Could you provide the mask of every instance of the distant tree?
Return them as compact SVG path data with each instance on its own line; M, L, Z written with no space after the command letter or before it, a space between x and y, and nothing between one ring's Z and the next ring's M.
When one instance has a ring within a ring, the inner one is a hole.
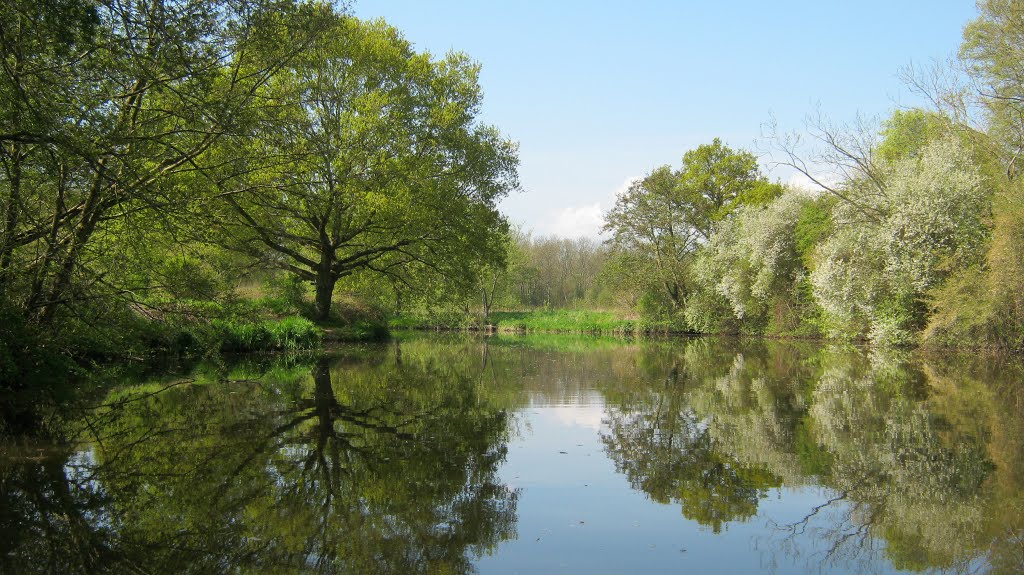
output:
M483 320L487 322L493 309L500 306L508 306L517 307L516 294L516 287L527 264L527 254L523 248L522 242L524 238L523 234L517 230L511 230L509 233L498 238L502 242L505 252L505 257L502 265L494 264L486 264L479 274L479 284L477 288L479 295L479 301Z
M1021 63L1024 59L1024 22L1021 17L1021 7L1019 2L1012 0L985 0L978 3L979 17L967 25L964 30L964 40L960 48L960 55L969 73L980 88L980 103L988 111L989 132L999 144L997 148L1005 166L1007 175L1012 178L1020 171L1019 159L1024 149L1024 83L1022 77Z
M680 170L673 171L670 166L659 167L644 178L634 182L606 216L604 230L612 234L610 241L623 276L640 277L650 287L666 298L673 310L681 309L688 293L687 272L693 254L700 245L710 239L721 223L741 205L760 205L779 195L782 190L781 185L770 183L760 172L755 155L745 151L735 151L716 140L685 153Z

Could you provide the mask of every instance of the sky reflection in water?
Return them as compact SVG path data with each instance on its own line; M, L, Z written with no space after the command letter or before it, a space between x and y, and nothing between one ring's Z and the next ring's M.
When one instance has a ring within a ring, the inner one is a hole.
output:
M96 407L57 418L48 431L59 441L27 450L7 445L0 458L0 573L119 573L139 569L155 573L573 573L672 572L769 573L1024 572L1024 428L1020 362L961 357L926 358L772 342L697 340L640 343L565 337L468 339L417 337L379 347L346 348L321 359L256 361L117 387Z

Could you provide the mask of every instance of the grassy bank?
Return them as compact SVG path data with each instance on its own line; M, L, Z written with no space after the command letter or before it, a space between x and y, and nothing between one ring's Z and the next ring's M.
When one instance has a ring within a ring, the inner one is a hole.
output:
M676 333L671 325L653 322L649 322L627 317L615 312L583 310L536 310L513 312L493 312L486 322L436 322L421 319L404 317L392 320L391 327L395 329L416 329L420 330L441 329L486 329L500 332L533 333L563 333L623 336Z
M241 319L215 320L211 322L211 326L217 333L220 351L229 352L286 351L306 350L319 348L324 338L324 331L307 318L291 316L278 319L261 319L251 320Z
M85 367L123 361L144 361L164 357L197 358L219 353L288 352L315 350L332 341L371 341L389 337L384 321L370 317L333 315L326 323L311 320L308 306L291 304L275 298L228 298L221 301L179 299L150 306L106 306L63 322L59 333L45 333L14 313L4 313L0 305L0 388L13 387L20 379L37 380L44 374L67 374L78 366Z
M539 310L522 312L496 312L491 315L491 323L500 331L605 334L616 335L631 335L637 333L641 328L638 321L624 318L613 312L578 310Z

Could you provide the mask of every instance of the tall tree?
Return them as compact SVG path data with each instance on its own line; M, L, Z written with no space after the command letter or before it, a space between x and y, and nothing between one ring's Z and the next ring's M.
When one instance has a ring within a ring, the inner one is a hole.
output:
M960 54L970 75L979 83L981 103L989 113L989 130L999 143L998 149L1006 167L1007 174L1012 178L1018 171L1018 159L1024 151L1024 63L1024 19L1019 2L1012 0L985 0L978 3L980 16L964 28L964 40L960 49Z
M113 293L123 290L109 257L125 247L119 238L133 233L149 214L172 214L185 205L194 189L180 185L180 179L209 167L202 159L215 143L238 129L236 120L253 102L253 95L294 52L302 50L308 38L318 35L317 29L289 27L287 17L301 8L287 2L171 0L140 1L108 0L97 1L49 0L25 4L6 2L0 6L0 207L4 218L0 234L0 293L21 308L25 316L44 324L52 323L59 308L87 291ZM276 51L259 60L251 58L256 45L276 45ZM323 9L307 5L301 9L315 12Z
M702 145L684 154L681 169L674 171L667 165L658 168L641 180L635 181L606 216L604 230L612 234L610 242L618 253L618 263L626 272L622 275L638 278L668 299L673 309L681 308L687 295L686 272L694 251L712 236L721 221L727 218L739 205L760 205L779 195L782 189L778 184L770 183L760 172L755 155L745 151L734 151L716 138L711 144Z
M229 244L315 284L317 317L324 319L329 316L334 288L339 279L361 272L383 274L404 283L425 273L451 280L464 280L480 262L501 262L502 252L492 237L508 228L495 203L517 186L517 146L477 120L482 95L477 80L479 67L462 54L452 53L441 59L417 53L398 31L382 21L365 21L341 16L313 49L297 60L261 94L272 114L263 117L248 144L250 162L263 158L246 175L221 180L226 206L221 223L229 233Z

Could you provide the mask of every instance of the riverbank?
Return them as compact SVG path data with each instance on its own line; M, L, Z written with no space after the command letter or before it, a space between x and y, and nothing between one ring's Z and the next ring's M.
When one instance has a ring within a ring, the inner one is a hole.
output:
M534 310L513 312L509 311L491 313L485 321L444 322L439 322L426 319L403 317L392 319L389 325L394 330L437 330L482 331L505 333L531 333L576 334L619 336L658 335L674 335L687 333L666 322L653 322L624 316L616 312L585 310Z
M125 306L109 307L91 318L66 322L57 333L41 329L13 311L0 309L0 390L14 390L34 386L53 387L71 375L103 365L160 361L166 358L197 359L221 353L250 353L315 351L332 342L382 341L391 335L384 320L364 314L334 313L328 321L316 322L302 305L286 302L278 298L237 298L223 301L176 300L157 307Z

